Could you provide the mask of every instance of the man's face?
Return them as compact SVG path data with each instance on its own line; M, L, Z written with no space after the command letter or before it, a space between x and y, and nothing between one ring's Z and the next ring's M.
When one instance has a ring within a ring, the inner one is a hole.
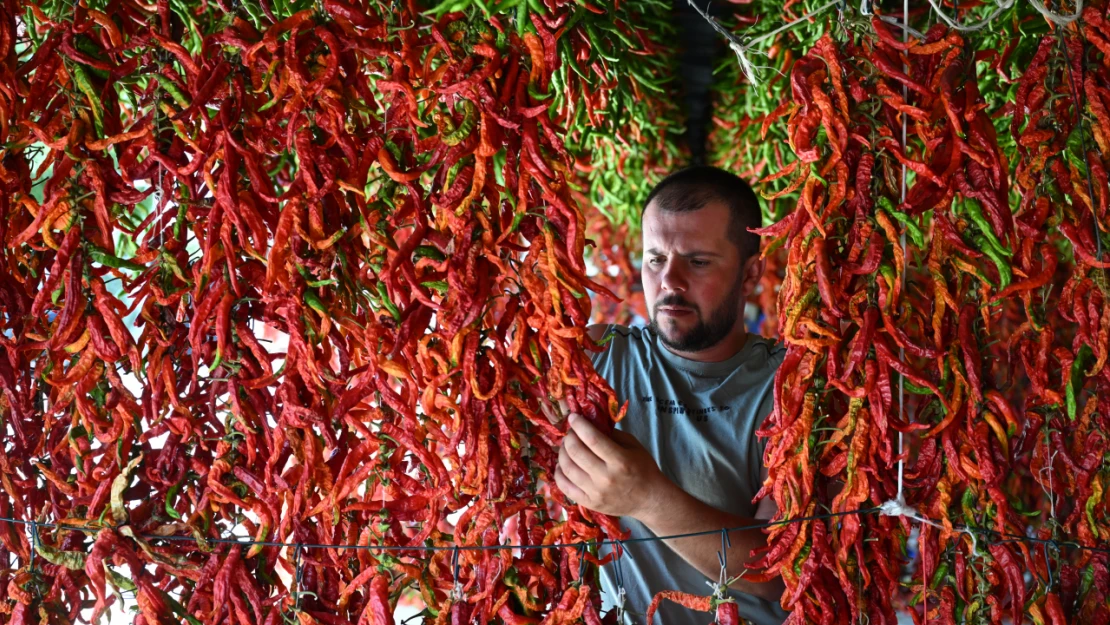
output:
M677 213L661 210L654 198L643 214L643 243L644 255L642 279L646 302L652 325L666 346L677 352L695 353L714 346L729 334L741 320L745 296L745 267L750 263L742 263L736 246L728 237L730 213L726 204L713 200L697 211Z

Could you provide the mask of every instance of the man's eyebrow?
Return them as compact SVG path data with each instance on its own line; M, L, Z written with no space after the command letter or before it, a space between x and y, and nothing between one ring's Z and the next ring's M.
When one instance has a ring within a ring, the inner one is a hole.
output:
M677 255L684 258L701 257L707 257L714 258L721 257L720 254L710 251L695 250L684 254L679 254ZM666 255L662 251L655 248L650 248L645 252L649 255Z

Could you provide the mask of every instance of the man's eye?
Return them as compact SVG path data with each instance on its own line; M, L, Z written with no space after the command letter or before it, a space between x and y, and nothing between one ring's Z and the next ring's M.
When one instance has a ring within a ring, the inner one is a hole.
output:
M649 259L649 263L655 266L661 265L665 263L665 258L661 257L654 257Z
M706 267L710 264L709 261L703 260L695 259L691 261L691 265L695 267Z

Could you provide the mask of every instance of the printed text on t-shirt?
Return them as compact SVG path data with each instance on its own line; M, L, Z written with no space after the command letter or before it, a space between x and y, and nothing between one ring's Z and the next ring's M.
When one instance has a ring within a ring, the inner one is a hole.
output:
M698 422L707 422L711 414L730 410L730 406L717 406L713 405L705 407L699 407L693 406L681 401L670 399L660 399L657 403L653 396L641 396L639 399L642 404L655 403L657 414L678 415L688 415L694 418Z

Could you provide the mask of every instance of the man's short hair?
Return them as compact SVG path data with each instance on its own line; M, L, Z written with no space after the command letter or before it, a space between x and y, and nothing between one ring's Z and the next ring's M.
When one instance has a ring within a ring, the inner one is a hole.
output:
M728 237L738 248L742 262L760 252L760 236L750 232L747 228L759 228L762 224L762 215L758 198L750 186L741 178L725 170L710 166L693 166L672 173L657 184L650 193L642 210L655 198L661 210L678 213L699 210L714 200L724 203L730 210L730 221L728 227Z

